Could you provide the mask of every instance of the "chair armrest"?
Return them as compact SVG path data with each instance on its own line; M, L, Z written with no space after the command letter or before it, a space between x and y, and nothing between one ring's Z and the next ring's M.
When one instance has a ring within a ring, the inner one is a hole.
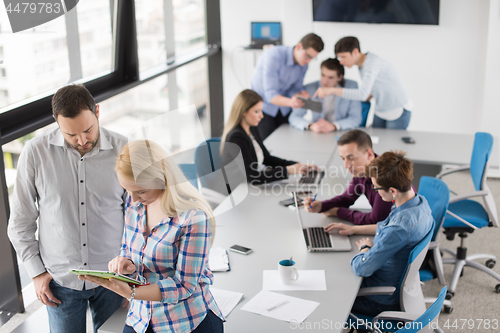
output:
M462 194L455 196L450 198L449 203L452 203L466 199L476 197L483 197L487 195L488 195L489 192L487 191L481 190L483 191L478 191Z
M439 242L437 241L433 241L429 243L428 251L429 250L435 249L439 247Z
M380 295L392 295L396 289L395 287L391 286L385 286L381 287L374 287L360 288L358 292L357 296Z
M463 165L452 169L448 170L442 172L437 175L436 174L436 178L440 179L442 177L449 174L460 171L468 170L470 169L470 165Z
M389 320L403 321L407 322L416 320L420 315L412 313L405 312L391 311L385 311L374 317L372 323L373 321L374 326L377 321L382 320L388 321Z

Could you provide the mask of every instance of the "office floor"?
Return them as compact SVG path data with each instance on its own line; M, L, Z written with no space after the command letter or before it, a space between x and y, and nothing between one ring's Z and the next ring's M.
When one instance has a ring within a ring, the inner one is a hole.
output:
M450 314L440 313L439 326L446 332L460 333L465 332L488 332L499 331L500 325L500 317L499 313L500 295L496 293L494 288L496 284L500 283L488 275L471 268L465 267L463 276L459 281L455 296L452 300L454 311ZM496 255L500 261L500 228L487 228L473 233L466 241L469 254L478 253L487 253ZM474 190L469 174L462 172L447 177L444 179L452 190L458 193L463 193ZM41 304L36 301L27 307L25 313L16 315L0 329L0 333L11 332L31 315L41 308ZM436 297L442 288L436 279L425 283L423 290L425 297ZM487 183L494 195L498 210L500 213L500 179L489 179ZM444 235L439 234L440 247L454 249L460 244L458 238L451 242L447 240ZM453 270L452 265L445 265L445 277L448 282ZM90 321L88 317L87 332L92 332ZM495 266L494 271L500 273L500 262ZM486 319L490 320L490 329L484 326ZM494 330L495 320L497 326Z
M488 275L470 267L465 267L463 275L459 280L455 295L451 301L454 309L452 314L441 313L439 320L440 327L446 332L458 333L463 332L487 332L500 331L500 294L495 292L495 286L500 282ZM498 261L493 270L500 274L500 228L486 228L474 232L465 241L468 254L485 253L496 255ZM450 189L458 193L465 193L474 190L469 174L464 171L444 178ZM424 283L423 292L426 297L437 297L442 287L435 279ZM486 182L494 195L497 211L500 212L500 179L490 179ZM460 243L460 238L456 237L454 241L448 241L444 234L440 233L438 240L441 248L447 248L455 250ZM449 283L453 270L453 265L444 265L445 280ZM496 329L488 328L483 326L477 327L482 319L484 324L486 319L496 323ZM483 264L485 261L477 261Z

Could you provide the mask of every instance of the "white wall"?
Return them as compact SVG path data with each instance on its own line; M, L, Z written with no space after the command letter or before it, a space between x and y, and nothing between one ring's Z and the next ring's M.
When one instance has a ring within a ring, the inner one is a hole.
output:
M312 21L312 4L310 0L221 0L221 11L225 113L227 115L236 94L244 88L249 88L254 63L261 51L244 51L237 47L247 45L250 41L250 21L282 21L284 45L295 45L303 35L313 31L322 37L325 43L325 50L311 63L305 79L305 83L318 79L321 60L334 56L333 47L337 40L345 36L352 35L359 38L363 52L370 51L387 59L398 69L414 101L415 107L409 129L432 131L470 133L480 130L487 130L499 136L500 108L497 97L500 92L500 0L441 0L439 26L317 22ZM352 69L346 72L347 77L358 78L358 71Z

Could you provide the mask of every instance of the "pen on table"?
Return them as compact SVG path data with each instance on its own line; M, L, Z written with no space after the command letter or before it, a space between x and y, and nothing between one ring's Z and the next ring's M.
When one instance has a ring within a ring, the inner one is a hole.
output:
M312 203L316 200L317 194L318 193L316 193L310 205L311 210L312 208Z
M271 307L267 308L267 311L270 311L279 307L283 305L288 303L290 301L286 300L284 301L279 303Z

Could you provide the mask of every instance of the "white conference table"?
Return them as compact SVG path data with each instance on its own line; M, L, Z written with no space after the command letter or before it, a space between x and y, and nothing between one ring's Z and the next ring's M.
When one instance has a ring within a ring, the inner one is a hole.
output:
M234 207L226 207L232 203L227 199L215 210L217 225L214 246L222 247L226 249L235 244L241 245L253 249L253 254L243 255L229 251L231 271L214 273L214 287L244 293L244 298L229 315L224 326L226 332L250 333L259 332L288 332L298 328L293 324L241 310L241 307L263 289L263 270L277 270L278 261L292 257L299 270L325 270L327 291L275 291L291 296L319 302L320 304L312 314L302 323L303 327L320 327L312 325L326 325L331 332L342 332L341 326L348 316L361 282L361 277L356 276L351 269L350 260L358 252L355 242L363 236L351 236L351 242L353 249L349 252L311 253L307 251L302 231L299 226L295 210L279 205L279 201L290 197L290 193L278 193L279 187L249 187L247 196L242 202ZM326 217L321 214L311 214L301 210L305 226L325 226L334 221L339 222L340 218ZM246 192L246 184L241 184L232 194L236 196ZM327 199L328 195L318 194L318 200ZM334 182L339 181L334 179L324 180Z
M268 137L264 141L267 149L275 156L274 150L278 150L283 151L283 150L300 152L312 152L330 154L335 150L337 143L337 139L338 133L334 132L328 133L316 133L312 131L302 131L284 123Z
M470 163L474 139L474 134L457 134L399 130L392 130L377 128L358 128L369 134L374 140L373 148L375 153L379 154L391 150L402 150L406 152L408 158L414 162L414 185L418 191L419 180L422 175L435 176L441 171L444 165L465 165ZM289 157L299 152L330 154L330 159L337 154L337 140L345 131L326 133L315 133L311 131L302 131L294 128L284 123L265 140L266 147L274 154L287 152ZM500 160L498 144L498 138L495 137L493 151L489 163L490 168L496 169L500 168ZM404 143L401 138L409 136L415 140L414 144Z
M359 128L373 137L378 137L378 142L373 145L375 152L380 154L386 151L397 149L406 151L408 157L417 163L440 166L446 164L462 165L470 162L474 139L474 134L459 134L385 129L377 128ZM345 131L326 133L315 133L311 131L303 131L296 129L289 125L283 124L264 141L269 151L278 150L315 152L331 154L336 148L338 139ZM498 138L495 137L494 147L490 161L490 166L496 168L500 165ZM415 144L404 143L401 138L409 136L415 139Z
M252 248L254 252L247 256L229 252L231 272L214 273L214 287L244 293L244 298L229 315L225 327L226 332L288 332L298 328L292 324L241 310L244 305L262 289L263 270L276 270L278 261L294 256L298 269L324 269L326 274L327 291L277 291L283 294L319 302L319 306L304 322L302 328L319 327L335 332L342 332L340 325L346 320L362 279L351 272L350 259L358 252L354 242L364 236L351 236L352 252L314 253L307 252L302 234L295 213L292 209L280 206L279 201L290 197L289 193L280 192L280 186L272 185L248 187L243 183L232 193L242 201L233 207L235 200L226 199L215 211L217 224L214 246L219 246L226 249L235 244ZM421 174L436 175L444 164L469 164L474 137L470 135L429 133L425 132L362 128L373 137L378 137L378 142L373 145L377 154L396 149L407 151L407 156L415 163L417 185ZM314 163L328 170L327 175L318 189L318 201L330 198L343 192L352 177L343 168L342 162L337 152L337 139L343 132L322 134L294 129L288 125L283 125L264 141L272 155L305 163ZM302 212L304 223L309 226L323 226L341 219ZM498 166L498 148L494 147L490 165ZM416 144L405 144L401 139L404 135L415 138Z

